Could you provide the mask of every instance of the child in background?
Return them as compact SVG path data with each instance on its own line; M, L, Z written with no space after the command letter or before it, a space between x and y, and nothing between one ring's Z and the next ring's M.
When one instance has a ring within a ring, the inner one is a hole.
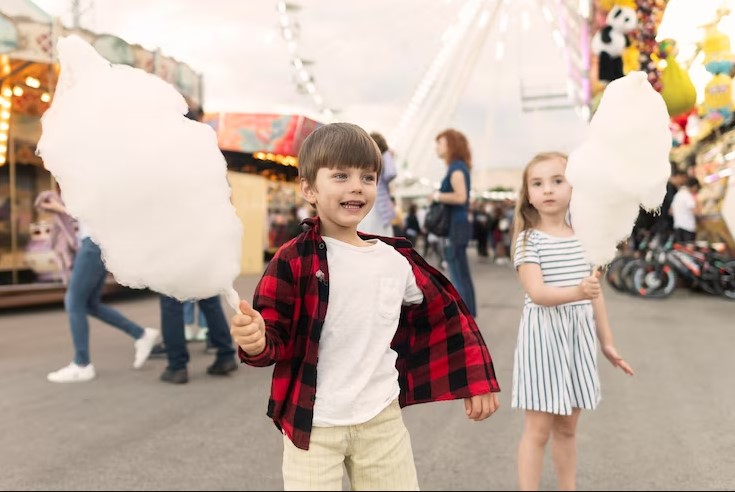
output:
M208 327L206 318L201 308L197 308L197 301L188 301L183 303L185 330L185 338L187 342L194 341L206 341L207 337ZM195 322L195 315L198 311L198 315Z
M421 258L407 239L358 234L356 230L375 202L377 180L381 173L381 152L368 134L355 124L333 123L319 128L305 139L299 154L301 189L306 200L316 207L318 216L307 221L309 229L279 249L269 264L255 292L253 307L243 300L230 325L242 362L255 366L275 365L268 414L284 435L283 473L285 490L341 490L344 465L353 490L419 490L409 435L399 409L410 404L464 398L466 417L480 422L498 409L498 385L489 351L473 318L450 282Z
M605 357L615 366L632 376L634 371L618 354L613 342L599 280L599 272L591 273L591 265L586 262L583 249L567 220L567 216L572 189L565 176L567 158L563 154L553 152L536 155L525 168L514 221L514 263L526 294L514 358L512 407L526 410L524 427L518 450L518 474L520 490L538 490L546 444L551 438L558 490L574 490L576 469L576 430L581 409L596 409L601 397L597 365L598 342Z

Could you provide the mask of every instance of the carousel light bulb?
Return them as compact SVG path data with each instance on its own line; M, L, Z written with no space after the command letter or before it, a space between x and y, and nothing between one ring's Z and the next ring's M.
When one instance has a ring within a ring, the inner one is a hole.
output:
M7 87L2 90L2 96L3 96L7 98L11 97L13 94L13 92L11 88L9 87Z
M51 100L51 96L47 93L43 93L41 96L41 100L46 103L50 102Z
M2 110L4 111L0 111L0 119L5 120L9 120L10 118L10 112L6 110Z
M4 122L0 122L0 131L6 131L9 129L9 125L8 123L3 121Z
M8 139L8 135L5 133L0 133L0 142L6 142Z
M6 159L5 155L1 154L0 155L0 165L2 165L6 163Z
M34 77L28 76L25 80L25 82L27 86L32 88L36 88L36 89L40 87L40 81Z
M15 86L12 91L13 93L16 97L20 97L22 96L24 92L22 88L19 86Z
M7 146L5 145L0 145L0 154L5 154L7 150Z

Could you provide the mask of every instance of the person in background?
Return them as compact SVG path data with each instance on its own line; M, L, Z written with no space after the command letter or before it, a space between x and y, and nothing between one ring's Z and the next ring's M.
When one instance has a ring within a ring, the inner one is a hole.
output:
M418 239L421 233L421 226L420 228L417 212L417 207L415 203L412 203L409 207L408 212L405 219L404 227L405 235L412 243L416 247Z
M382 155L382 172L378 178L377 189L377 193L375 205L361 222L358 228L361 232L384 236L394 236L393 221L397 214L394 202L391 196L389 184L398 176L393 154L381 133L374 132L369 134L377 145Z
M185 330L185 338L187 342L194 341L206 341L208 328L206 318L201 308L197 309L197 303L194 301L188 301L183 303ZM195 314L199 314L196 317L196 324L195 321Z
M693 242L696 238L696 224L697 218L701 213L701 205L696 198L701 186L697 178L689 177L684 185L678 191L674 197L671 204L670 210L673 217L674 237L675 241L680 243Z
M471 185L470 174L471 154L468 142L464 134L454 129L448 129L443 131L436 136L436 153L443 160L448 168L439 190L434 195L432 200L450 205L451 210L449 235L446 239L444 251L444 259L448 267L450 279L461 296L473 317L477 316L475 293L470 271L467 255L467 248L471 235L471 227L469 219L469 205Z
M490 218L486 208L485 204L479 201L474 201L472 209L472 215L473 235L476 241L477 251L479 258L485 258L489 257L488 244L488 238L490 233L489 228Z
M301 221L308 217L301 218L299 212L299 208L295 206L290 209L290 216L287 222L286 231L288 241L296 237L303 232Z
M160 295L160 304L161 324L166 355L168 360L168 365L160 377L162 381L174 384L183 384L188 382L189 378L187 365L190 360L185 338L184 308L182 302L168 296ZM207 368L207 373L211 375L220 376L226 375L238 369L238 364L235 358L235 350L233 346L226 319L219 295L196 301L200 309L204 313L208 326L208 337L212 345L217 351L214 363Z
M666 193L662 203L660 212L657 216L656 221L653 227L653 232L659 234L666 236L674 232L674 224L673 217L671 213L671 206L674 198L680 188L687 182L688 174L672 165L672 173L666 185Z
M96 371L91 361L89 346L89 315L98 319L123 332L135 340L133 368L138 369L143 366L160 337L160 332L152 328L144 328L130 320L113 308L100 302L108 272L103 262L100 248L90 237L84 224L79 222L80 247L75 256L64 302L68 315L75 355L73 361L68 365L47 375L48 381L58 383L85 382L96 378ZM50 198L39 203L39 207L52 212L67 214L67 210L61 201Z
M396 205L395 197L391 196L390 198L394 208L395 215L392 221L391 220L392 233L391 235L395 237L405 237L405 231L404 227L405 223L405 218L401 207Z

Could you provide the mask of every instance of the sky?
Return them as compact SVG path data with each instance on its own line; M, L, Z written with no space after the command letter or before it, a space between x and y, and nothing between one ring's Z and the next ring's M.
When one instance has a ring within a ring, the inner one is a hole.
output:
M371 131L393 135L416 90L441 49L449 27L457 25L458 14L471 0L372 0L368 1L294 0L297 9L288 11L290 21L298 24L295 37L296 55L311 62L307 67L314 78L314 90L322 97L325 106L335 110L336 119L356 123ZM282 37L276 0L124 0L81 0L82 6L93 5L81 18L82 26L99 33L108 33L177 58L204 75L204 111L300 113L321 119L311 95L297 91L297 77L286 40ZM546 20L540 7L558 0L475 0L488 12L490 29L482 42L476 42L476 61L462 78L464 84L450 110L439 111L440 102L427 100L422 109L441 115L440 126L453 127L467 133L473 152L475 170L520 169L535 152L546 150L570 151L584 138L586 124L574 110L523 112L520 89L532 87L547 93L565 89L568 72L563 50L553 40L554 21ZM437 179L445 170L434 154L434 132L412 132L409 125L407 143L400 144L411 157L410 168L419 175ZM35 0L41 8L70 24L70 0ZM699 18L707 8L720 0L697 0ZM694 0L671 0L671 3L692 4ZM503 44L503 56L498 56L498 45Z

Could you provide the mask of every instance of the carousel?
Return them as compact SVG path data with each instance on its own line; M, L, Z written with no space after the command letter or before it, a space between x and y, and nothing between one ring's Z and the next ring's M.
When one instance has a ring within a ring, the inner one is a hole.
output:
M59 71L54 48L59 37L75 34L83 38L112 63L129 65L154 74L177 88L187 101L192 111L202 111L202 76L187 65L156 51L150 51L114 36L94 33L83 29L69 29L31 3L24 0L13 0L0 6L0 308L17 306L62 299L65 286L65 279L58 256L51 247L51 217L34 206L35 199L42 192L56 189L54 180L34 151L41 134L41 117L53 99ZM111 278L108 291L118 287Z

